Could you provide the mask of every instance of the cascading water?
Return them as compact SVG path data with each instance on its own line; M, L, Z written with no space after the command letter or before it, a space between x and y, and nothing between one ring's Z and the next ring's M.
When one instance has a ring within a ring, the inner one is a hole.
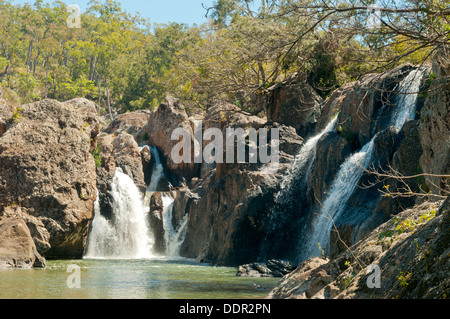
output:
M320 255L322 249L329 249L330 232L333 226L333 220L339 216L345 208L347 203L354 191L364 171L361 167L367 168L371 162L374 152L374 144L375 138L365 145L361 151L348 158L341 167L337 176L331 188L328 196L324 202L320 215L315 218L313 226L307 239L307 256L305 259ZM319 243L321 247L318 247Z
M297 255L297 244L294 238L299 238L303 230L303 219L307 216L309 209L307 196L308 190L308 177L315 161L317 145L320 140L326 133L330 132L336 128L337 120L338 116L335 116L325 128L317 135L306 141L296 156L293 164L284 178L279 191L275 196L275 205L264 225L265 238L261 246L260 255L260 259L265 259L283 252L283 256L275 258L284 258L288 255L293 257Z
M166 257L179 257L180 253L181 246L184 241L186 235L187 229L188 219L188 215L185 215L178 226L176 228L173 224L173 210L174 200L164 193L162 199L164 208L163 213L163 225L165 233L166 251Z
M111 194L113 200L112 207L113 215L111 221L101 215L98 200L95 205L95 215L92 226L85 258L99 259L147 259L152 258L151 249L152 245L148 229L146 216L140 193L132 179L119 168L117 168L111 185L112 189Z
M292 187L295 181L299 175L304 175L302 179L306 186L306 180L311 167L314 162L314 158L316 154L317 145L319 141L325 134L330 132L336 128L337 120L338 116L336 115L334 119L326 126L324 130L317 135L309 139L302 147L296 157L293 164L286 177L283 181L281 185L281 190L276 196L276 202L281 203L291 199L291 193Z
M178 227L175 227L172 222L174 199L166 194L162 192L163 212L163 218L164 238L166 245L166 257L178 257L182 243L184 241L187 230L187 224L188 220L187 215L185 216ZM160 190L158 187L161 181L165 176L164 168L161 159L158 149L156 147L150 146L149 148L155 163L152 171L152 175L146 191L144 202L144 206L149 209L149 206L152 195Z
M399 89L400 95L397 96L397 104L398 106L397 111L392 118L391 126L397 130L397 133L400 132L407 120L414 119L420 87L423 79L425 75L426 70L422 69L413 70L400 84Z
M351 156L345 161L341 167L325 201L319 215L314 217L312 229L309 232L307 238L302 260L305 260L320 255L322 250L329 251L330 241L330 235L333 227L333 223L345 209L349 200L364 172L373 161L375 140L379 135L375 135L373 139L363 147L361 151ZM414 119L414 114L416 109L419 89L426 70L419 69L411 72L399 85L399 94L396 103L397 109L392 116L391 124L395 129L399 133L408 119Z
M150 182L147 187L146 193L144 199L144 205L145 207L149 207L150 202L152 194L157 191L158 191L158 187L159 183L164 176L164 168L161 161L158 149L156 147L150 146L150 151L155 164L154 165Z

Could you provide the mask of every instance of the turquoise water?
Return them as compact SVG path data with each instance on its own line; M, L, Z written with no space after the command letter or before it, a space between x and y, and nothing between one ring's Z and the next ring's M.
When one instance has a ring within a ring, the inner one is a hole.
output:
M122 260L118 261L106 260L48 261L47 269L17 270L0 270L0 299L256 299L265 298L280 280L273 278L246 278L236 277L236 269L227 267L214 267L187 260ZM79 271L68 272L69 265L75 265ZM79 282L79 288L68 288L68 280L70 285Z

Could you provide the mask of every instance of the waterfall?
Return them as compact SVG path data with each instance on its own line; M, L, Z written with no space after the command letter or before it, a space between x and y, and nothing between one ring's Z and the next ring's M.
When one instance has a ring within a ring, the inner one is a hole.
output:
M185 215L178 226L176 228L173 224L173 210L174 200L166 194L163 194L163 208L164 206L163 215L163 225L165 233L166 253L166 257L179 257L180 253L181 246L184 241L186 235L187 229L188 219L188 215Z
M335 129L337 122L338 116L337 114L333 120L326 126L324 130L317 135L309 139L302 147L296 157L293 164L288 173L284 179L281 184L281 189L276 196L276 203L282 203L292 199L292 193L295 182L298 178L298 176L302 175L303 184L306 185L307 176L314 161L316 153L317 145L319 141L325 134L330 132Z
M308 188L307 179L315 161L318 142L327 133L335 129L337 122L338 116L335 116L325 128L320 133L306 141L298 152L291 166L284 177L279 192L274 195L275 205L264 224L265 237L261 245L260 252L260 258L265 259L277 254L283 250L285 255L291 255L296 259L298 245L296 239L301 238L301 234L303 230L304 221L310 209L307 198Z
M416 69L409 73L409 74L400 84L398 89L400 94L397 97L396 102L397 106L397 110L392 118L391 122L391 126L396 129L397 133L400 132L407 120L414 119L415 117L416 106L421 84L423 79L425 75L426 70L422 69Z
M164 176L164 169L161 161L159 152L157 148L152 146L151 145L150 150L152 155L155 161L155 164L153 169L152 174L151 180L147 188L147 192L154 192L158 190L158 185L160 181Z
M345 208L359 181L365 171L360 167L367 168L372 160L374 152L374 143L376 138L373 138L369 143L365 145L361 151L349 157L341 167L326 199L320 212L319 216L315 216L313 227L307 239L307 244L306 259L320 255L322 249L327 250L329 247L330 233L333 226L333 222L342 212ZM321 247L318 247L319 243Z
M113 215L111 221L101 215L98 199L95 205L95 215L92 226L85 258L118 259L145 259L152 258L151 250L152 244L148 231L147 220L141 196L139 191L132 179L118 167L113 178L111 195L113 200L112 207Z
M157 148L153 146L150 146L150 151L155 164L154 165L150 182L147 187L146 193L144 199L144 205L145 207L149 207L150 202L152 194L157 191L158 191L158 186L160 181L164 176L164 168L161 161L159 152Z
M364 172L363 168L367 169L373 159L377 135L358 152L349 157L342 165L331 187L323 206L318 215L314 217L312 228L307 236L303 260L321 255L322 250L328 253L330 246L330 235L333 228L333 222L338 219L347 206L348 202ZM399 94L397 98L396 108L391 118L391 126L395 127L399 133L408 119L414 119L414 114L416 109L419 89L425 72L419 69L411 72L399 85Z

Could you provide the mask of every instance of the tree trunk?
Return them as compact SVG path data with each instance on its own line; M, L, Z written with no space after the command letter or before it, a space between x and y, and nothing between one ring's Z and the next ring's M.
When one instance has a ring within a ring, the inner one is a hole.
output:
M98 114L100 117L101 113L100 115L101 108L102 94L101 85L101 81L99 78L98 85L98 96L99 94L98 99Z
M107 97L107 105L109 113L110 118L111 122L113 120L111 108L110 99L110 90L109 85L106 89Z

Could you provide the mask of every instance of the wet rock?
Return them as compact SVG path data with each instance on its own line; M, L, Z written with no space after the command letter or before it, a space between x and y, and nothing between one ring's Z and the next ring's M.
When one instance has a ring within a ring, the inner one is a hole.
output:
M97 174L97 187L99 191L99 199L100 209L103 215L110 218L112 214L112 205L111 184L117 168L121 168L123 172L131 178L143 195L145 193L147 186L144 173L142 156L137 143L134 138L130 134L122 132L116 135L108 134L102 134L98 139L98 149L100 150L101 164L97 166L96 170Z
M289 261L279 260L270 260L266 263L255 263L244 265L238 267L237 276L242 277L272 277L281 278L295 270L295 268Z
M152 194L150 202L150 206L149 219L150 230L153 235L154 242L153 249L153 253L164 255L166 249L165 236L165 232L163 218L163 210L164 210L162 198L162 193L158 192Z

